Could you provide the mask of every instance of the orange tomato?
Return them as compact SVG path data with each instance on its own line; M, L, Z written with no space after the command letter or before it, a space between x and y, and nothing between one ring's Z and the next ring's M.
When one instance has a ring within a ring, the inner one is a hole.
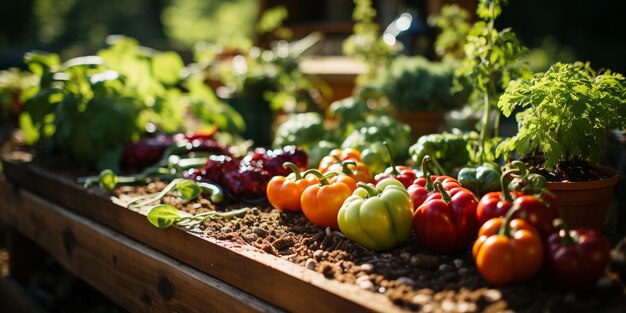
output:
M472 252L478 269L483 278L488 282L495 285L503 285L508 283L525 281L535 275L542 265L544 252L541 238L537 230L524 220L518 218L510 220L503 233L499 232L505 222L505 218L499 217L488 220L479 230L479 237L473 246Z

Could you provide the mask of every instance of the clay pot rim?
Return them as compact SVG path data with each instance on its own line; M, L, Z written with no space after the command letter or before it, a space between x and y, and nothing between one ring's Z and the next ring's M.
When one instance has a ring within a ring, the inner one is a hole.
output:
M608 167L599 165L598 168L602 170L605 174L612 174L609 178L599 180L582 182L547 182L546 187L551 190L575 190L598 189L605 188L617 184L619 181L619 177L618 173L615 169Z

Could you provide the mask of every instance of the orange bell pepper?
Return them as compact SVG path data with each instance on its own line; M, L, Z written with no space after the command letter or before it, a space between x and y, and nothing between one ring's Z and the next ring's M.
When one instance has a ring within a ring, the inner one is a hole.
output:
M325 173L329 171L330 166L336 163L341 163L341 161L352 160L357 161L361 161L361 155L359 151L355 149L351 148L344 149L334 149L326 156L321 159L318 169L321 173Z
M372 175L367 165L359 161L350 160L346 160L331 165L328 170L330 171L339 172L351 177L357 182L372 183L373 179Z
M319 183L319 180L314 176L303 177L300 172L300 170L293 162L284 162L283 167L291 169L293 172L286 177L278 175L273 177L267 184L267 196L268 200L273 207L280 210L297 211L302 211L300 198L305 189L310 186Z
M544 250L540 234L531 224L522 219L512 218L517 209L511 209L505 218L499 217L488 220L479 230L479 237L474 244L472 251L477 268L484 279L491 284L498 285L524 281L534 276L541 266L544 259Z
M304 191L301 197L301 204L302 210L307 219L316 225L323 227L330 227L334 229L338 229L337 217L339 210L345 201L352 193L356 187L356 182L350 177L343 175L336 176L329 180L328 176L333 175L339 175L335 172L329 172L326 176L317 170L312 169L305 172L303 176L315 175L319 179L320 183L307 187ZM355 185L353 188L348 185Z

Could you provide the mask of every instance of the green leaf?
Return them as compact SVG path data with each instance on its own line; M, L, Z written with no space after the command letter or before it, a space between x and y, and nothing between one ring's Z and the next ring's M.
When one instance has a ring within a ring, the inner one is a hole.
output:
M100 172L99 178L100 186L106 190L108 191L112 191L116 186L118 182L118 176L110 169L106 169Z
M157 227L162 228L167 228L171 226L180 220L180 217L177 209L170 205L159 205L152 208L147 215L147 217L151 224Z
M192 180L185 179L178 182L177 181L176 188L180 195L180 197L187 201L195 199L199 196L201 192L201 188L196 184L196 182Z
M153 56L152 63L152 71L154 78L166 84L170 85L174 84L180 80L180 73L184 65L182 59L177 53L169 51L171 52L164 52L158 53Z

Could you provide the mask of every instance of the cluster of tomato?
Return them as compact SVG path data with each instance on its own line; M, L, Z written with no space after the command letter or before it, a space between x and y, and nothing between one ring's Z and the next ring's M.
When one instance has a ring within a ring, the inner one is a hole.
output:
M543 187L544 182L520 168L507 171L502 175L502 191L487 193L480 200L453 177L429 175L428 164L430 159L427 155L422 162L422 178L409 167L392 165L375 177L362 162L358 150L347 149L333 151L321 160L318 168L303 171L293 164L284 164L294 172L287 176L274 176L267 185L268 200L275 208L302 212L313 224L339 230L349 239L373 250L382 251L396 247L406 241L413 231L421 245L438 253L452 253L461 251L473 244L472 252L479 272L490 283L499 285L527 280L536 274L544 263L561 285L573 288L584 288L593 285L602 274L607 263L610 247L607 239L596 231L583 229L568 230L559 222L554 196ZM512 176L512 182L506 182Z

